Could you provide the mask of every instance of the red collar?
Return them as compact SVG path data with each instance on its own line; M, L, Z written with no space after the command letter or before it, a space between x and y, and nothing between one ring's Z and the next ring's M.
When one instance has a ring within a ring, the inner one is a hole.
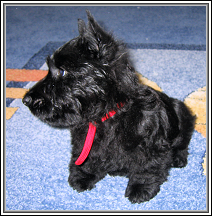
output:
M89 126L89 127L88 131L84 145L84 146L80 155L75 163L76 165L80 165L84 162L88 155L91 149L95 135L96 131L96 126L92 123L90 121ZM103 122L111 117L116 114L117 111L113 110L112 110L101 119L102 121ZM121 104L117 104L118 109L119 108L123 107L124 103L119 103Z

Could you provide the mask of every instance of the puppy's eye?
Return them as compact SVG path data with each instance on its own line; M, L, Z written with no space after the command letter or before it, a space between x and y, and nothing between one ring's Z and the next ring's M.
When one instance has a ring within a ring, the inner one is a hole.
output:
M62 69L59 70L59 75L61 76L65 76L67 73L67 71Z

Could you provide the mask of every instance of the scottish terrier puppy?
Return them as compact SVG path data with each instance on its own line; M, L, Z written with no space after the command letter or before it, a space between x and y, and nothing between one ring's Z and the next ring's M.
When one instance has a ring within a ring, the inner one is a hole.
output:
M68 181L70 185L79 192L92 189L98 181L104 178L107 174L124 176L129 179L125 194L132 203L139 203L150 200L159 192L161 184L166 181L171 167L183 167L187 165L188 146L194 127L195 119L183 102L172 98L147 86L140 84L132 64L129 59L127 50L123 43L114 39L113 35L105 32L94 19L92 15L87 10L88 22L87 26L80 18L78 22L79 36L71 40L55 51L53 55L47 58L47 64L49 68L47 76L40 81L25 94L23 102L35 116L52 126L69 127L72 135L72 155L69 167L70 173Z

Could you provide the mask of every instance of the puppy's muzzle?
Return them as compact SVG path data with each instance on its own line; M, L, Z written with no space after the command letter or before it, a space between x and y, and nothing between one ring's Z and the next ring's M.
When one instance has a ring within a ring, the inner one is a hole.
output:
M40 98L33 100L31 96L29 95L25 95L25 96L22 101L24 105L28 106L26 107L31 107L35 108L43 106L45 102L43 98Z

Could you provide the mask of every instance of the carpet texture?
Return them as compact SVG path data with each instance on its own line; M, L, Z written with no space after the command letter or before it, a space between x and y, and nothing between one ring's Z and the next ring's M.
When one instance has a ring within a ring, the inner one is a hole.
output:
M112 177L108 175L102 180L98 182L93 190L79 193L68 186L68 166L71 154L71 138L69 130L53 128L42 122L32 115L28 109L22 103L21 99L26 91L40 79L46 75L48 69L45 63L46 56L51 54L58 47L71 38L73 34L77 35L77 18L85 18L85 7L15 7L9 6L7 10L7 59L6 82L6 196L6 210L101 210L135 210L139 211L152 210L206 210L206 173L202 164L206 151L206 74L205 7L97 7L89 7L96 20L103 20L108 29L112 30L121 38L126 41L137 72L141 81L185 102L197 116L196 126L189 147L188 165L183 169L176 168L170 169L168 181L163 184L158 195L148 202L137 204L131 204L124 196L125 191L128 181L126 177ZM25 28L26 34L17 42L20 33L19 28ZM64 25L68 22L71 29L64 31ZM45 33L49 30L51 35L42 34L45 27ZM41 34L40 39L32 34ZM54 16L58 18L56 22L52 22ZM17 48L17 53L11 50ZM62 31L58 35L58 29Z

